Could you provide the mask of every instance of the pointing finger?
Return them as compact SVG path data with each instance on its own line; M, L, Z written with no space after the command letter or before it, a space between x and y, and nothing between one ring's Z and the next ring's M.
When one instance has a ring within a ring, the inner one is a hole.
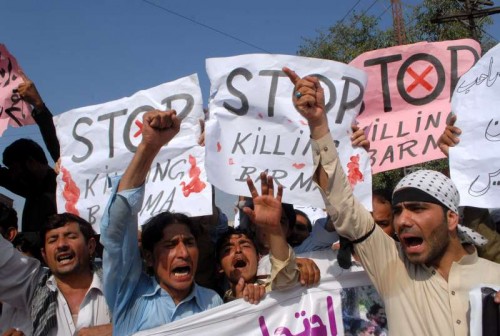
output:
M283 67L282 69L294 85L300 80L300 77L292 70L287 67Z

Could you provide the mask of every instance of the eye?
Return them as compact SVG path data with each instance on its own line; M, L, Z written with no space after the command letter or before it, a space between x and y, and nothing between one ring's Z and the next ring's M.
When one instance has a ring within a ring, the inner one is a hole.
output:
M191 247L196 246L196 239L193 237L186 237L182 238L182 243L187 247ZM181 241L179 240L178 239L177 244Z
M392 210L393 215L399 215L401 213L402 209L401 207L394 207Z

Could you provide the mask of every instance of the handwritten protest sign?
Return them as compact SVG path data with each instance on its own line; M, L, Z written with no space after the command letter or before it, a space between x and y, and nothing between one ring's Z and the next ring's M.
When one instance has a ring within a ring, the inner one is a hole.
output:
M382 301L371 284L365 272L359 267L353 267L350 271L342 270L336 262L336 255L332 250L311 253L303 256L313 259L321 270L322 280L318 287L308 288L299 286L291 290L281 292L277 290L267 294L264 300L257 305L252 305L240 299L181 320L153 329L142 331L134 335L139 336L154 335L158 336L177 335L212 335L216 334L222 336L245 335L259 335L263 336L280 335L314 335L319 336L351 334L356 335L364 328L387 331L385 327L377 326L367 320L366 312L375 304L382 305Z
M429 43L425 42L377 50L365 53L353 60L350 64L368 72L368 82L364 98L364 109L357 118L361 126L367 129L371 146L370 152L372 169L374 173L416 164L444 157L437 146L437 141L445 126L450 113L450 97L460 76L470 69L479 58L480 46L475 40L461 40Z
M210 118L206 126L207 175L212 183L229 194L250 196L246 183L247 176L257 182L260 172L266 170L285 188L283 201L294 204L324 208L324 203L312 180L313 168L309 131L306 120L297 112L292 102L293 85L282 70L283 65L292 68L299 76L316 75L325 89L327 113L330 129L337 143L341 162L357 197L365 206L371 209L371 175L368 157L363 148L353 149L350 141L351 125L359 109L362 100L366 78L363 72L338 62L293 56L256 54L224 58L207 59L206 65L211 84L211 98L209 104Z
M197 142L200 131L198 118L203 118L202 101L197 75L187 77L146 90L138 92L132 96L103 104L75 109L54 117L61 148L62 167L58 179L57 203L59 212L69 211L78 214L92 223L95 229L99 230L99 222L110 195L109 178L122 173L130 161L141 139L142 115L152 109L166 110L175 109L182 120L180 133L157 155L147 178L145 200L139 216L140 224L156 213L169 210L194 215L205 215L211 213L211 186L207 181L204 166L204 148L199 146Z
M460 193L461 205L465 205L486 208L494 208L500 206L500 80L500 44L487 52L471 70L461 77L454 92L452 102L453 111L458 115L456 124L462 131L460 142L456 147L450 148L450 172L453 180L457 186Z
M13 92L23 80L20 75L20 68L14 56L10 54L5 45L0 44L0 137L8 126L20 127L24 125L34 124L35 122L31 116L31 106L23 101L17 92Z

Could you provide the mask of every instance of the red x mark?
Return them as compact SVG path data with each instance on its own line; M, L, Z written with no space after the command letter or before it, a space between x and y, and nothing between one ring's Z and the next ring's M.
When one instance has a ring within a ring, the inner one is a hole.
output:
M141 121L137 120L136 119L135 124L138 126L139 130L132 136L135 138L137 138L142 132L143 125Z
M407 92L409 93L415 89L418 85L422 85L423 87L429 91L430 91L434 88L430 83L425 80L425 77L434 69L433 66L429 65L424 71L421 75L418 75L410 66L407 70L408 75L409 74L415 79L413 83L409 86L408 85Z

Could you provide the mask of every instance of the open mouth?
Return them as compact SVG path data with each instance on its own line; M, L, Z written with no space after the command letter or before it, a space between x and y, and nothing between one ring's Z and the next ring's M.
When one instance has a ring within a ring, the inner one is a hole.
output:
M418 237L407 237L403 239L406 246L411 247L415 247L419 246L423 243L423 239Z
M179 267L175 267L173 270L174 275L180 277L189 275L191 271L191 267L189 266L181 266Z
M58 263L65 264L69 263L74 258L73 254L69 254L65 253L66 254L60 254L56 256L56 259Z
M240 259L236 261L233 265L234 268L242 268L246 267L247 264L248 263L243 260Z

